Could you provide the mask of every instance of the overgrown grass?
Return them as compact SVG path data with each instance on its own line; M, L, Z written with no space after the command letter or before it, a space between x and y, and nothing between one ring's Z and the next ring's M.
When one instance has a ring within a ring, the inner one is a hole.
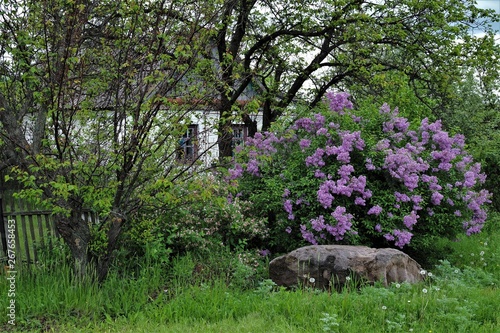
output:
M395 284L390 287L369 286L359 289L349 286L339 293L328 293L306 288L291 291L274 286L251 257L242 257L230 252L215 253L203 258L191 254L175 258L167 265L154 264L145 260L141 269L127 274L113 272L102 285L72 282L69 265L63 263L41 266L30 272L19 272L16 279L16 326L9 325L5 313L8 301L5 278L0 285L0 305L3 310L0 319L0 328L5 331L32 332L289 332L500 332L500 229L491 227L485 233L453 242L450 246L457 250L431 272L424 284Z

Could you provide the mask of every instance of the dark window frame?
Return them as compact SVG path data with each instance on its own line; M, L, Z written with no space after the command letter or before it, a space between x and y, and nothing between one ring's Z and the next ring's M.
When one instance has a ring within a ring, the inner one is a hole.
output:
M179 144L177 148L177 160L182 162L191 161L195 160L198 156L198 124L192 124L188 126L188 127L182 137L179 141Z

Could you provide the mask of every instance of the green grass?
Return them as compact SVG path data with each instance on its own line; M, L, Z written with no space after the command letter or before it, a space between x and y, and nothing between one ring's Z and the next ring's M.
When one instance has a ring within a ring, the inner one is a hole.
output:
M8 325L4 309L0 315L0 330L11 332L274 332L465 332L500 332L500 228L491 227L485 233L453 242L454 253L433 270L425 282L416 285L368 286L358 290L353 286L349 286L339 293L329 293L305 288L290 291L275 287L261 276L259 286L252 283L259 275L238 262L237 257L229 253L216 255L202 262L205 267L198 275L195 268L201 259L191 255L175 258L167 267L145 262L142 269L128 272L126 277L114 271L101 287L91 283L78 284L72 281L69 266L53 261L30 272L19 272L16 282L16 327ZM0 285L0 308L6 309L8 302L6 280L2 278Z

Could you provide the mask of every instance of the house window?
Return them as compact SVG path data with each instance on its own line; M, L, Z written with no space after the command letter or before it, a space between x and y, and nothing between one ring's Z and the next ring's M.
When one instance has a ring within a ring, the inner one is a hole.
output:
M243 145L247 138L248 132L248 131L247 127L243 125L232 125L233 136L232 137L232 142L231 146L234 153L234 149L238 146Z
M198 125L190 125L179 141L179 145L177 151L177 159L181 161L186 161L193 160L197 158L198 148L196 144L197 142L198 129Z

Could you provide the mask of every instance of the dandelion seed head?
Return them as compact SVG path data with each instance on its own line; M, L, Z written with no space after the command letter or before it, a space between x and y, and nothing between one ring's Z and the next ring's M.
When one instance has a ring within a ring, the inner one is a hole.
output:
M382 310L386 310L388 308L385 306L386 305L382 306Z
M423 291L422 292L425 294L429 291L425 288L421 290Z
M422 275L426 275L427 272L425 270L421 270L420 273Z
M484 256L485 252L483 251L481 251L480 254L480 256Z
M309 280L310 283L315 283L315 278L311 277Z

